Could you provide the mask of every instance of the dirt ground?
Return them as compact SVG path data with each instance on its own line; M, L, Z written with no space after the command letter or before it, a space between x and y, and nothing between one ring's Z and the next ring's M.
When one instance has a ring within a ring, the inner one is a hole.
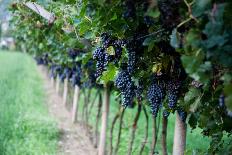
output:
M55 91L55 89L50 80L44 68L40 66L39 65L38 69L44 82L44 89L47 96L47 103L50 114L51 113L52 117L54 117L57 122L60 133L60 137L58 147L58 155L95 155L97 154L97 150L95 149L87 136L86 132L83 127L79 124L73 124L71 121L71 113L67 111L65 107L62 103L62 99Z

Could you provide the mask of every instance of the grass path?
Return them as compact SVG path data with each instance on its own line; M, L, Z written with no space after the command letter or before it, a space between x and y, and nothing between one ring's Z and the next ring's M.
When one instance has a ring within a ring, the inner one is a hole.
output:
M91 143L87 133L85 129L79 123L75 124L74 125L71 121L71 114L62 103L62 98L56 93L54 88L51 83L50 78L49 80L44 67L40 66L38 68L39 72L41 75L44 82L44 89L47 95L47 103L49 111L50 114L55 118L57 123L58 123L58 128L60 132L59 147L57 154L60 155L96 155L96 150Z
M41 78L38 73L35 63L32 58L24 54L19 53L7 52L0 52L0 121L0 154L3 155L56 155L58 136L58 130L55 121L49 116L46 104L45 103L45 95L43 89L43 83Z

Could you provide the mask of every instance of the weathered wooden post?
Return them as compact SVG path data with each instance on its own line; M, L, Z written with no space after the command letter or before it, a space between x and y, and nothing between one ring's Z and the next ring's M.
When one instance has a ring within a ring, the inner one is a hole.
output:
M78 85L75 85L74 92L73 101L72 116L72 123L75 123L78 119L77 120L78 112L79 101L80 93L80 89Z
M68 87L68 78L65 78L64 82L64 86L63 97L63 103L65 106L67 101Z

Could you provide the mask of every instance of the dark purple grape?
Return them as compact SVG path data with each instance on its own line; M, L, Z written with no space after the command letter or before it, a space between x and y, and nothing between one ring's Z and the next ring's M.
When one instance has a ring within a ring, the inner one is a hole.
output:
M179 109L177 111L179 115L181 120L184 122L185 122L187 117L187 113L181 108L177 108Z
M178 97L181 85L181 82L177 80L170 80L169 82L168 80L167 87L167 93L168 101L168 105L171 110L174 110L176 106L178 99Z
M225 107L225 97L222 93L219 98L219 105L221 108Z
M135 67L136 55L135 51L128 51L128 64L127 69L130 74L134 72Z
M155 23L153 19L151 18L153 17L148 16L144 16L144 22L148 27L153 25Z
M133 99L135 95L135 87L128 72L125 70L123 70L119 72L115 81L115 86L120 90L122 97L122 106L126 108L127 107L131 107L133 104Z
M152 115L155 117L156 117L160 107L162 104L162 100L164 96L164 92L162 87L160 86L155 82L153 82L153 84L148 88L147 95L148 100L150 104L151 110Z
M128 19L134 18L136 15L136 11L135 4L133 0L127 0L125 3L125 12L123 14L123 18Z
M164 117L168 118L170 114L170 112L165 109L163 111L163 117Z

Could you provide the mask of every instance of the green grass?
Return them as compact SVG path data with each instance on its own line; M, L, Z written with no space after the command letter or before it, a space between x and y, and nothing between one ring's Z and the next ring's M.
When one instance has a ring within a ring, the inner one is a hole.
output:
M57 148L58 130L55 121L51 118L49 116L47 108L45 104L45 95L43 89L43 84L41 79L36 69L36 65L32 58L25 54L13 52L5 52L1 51L0 54L0 155L55 155Z
M198 128L192 131L189 126L188 128L187 133L187 139L186 154L192 155L193 153L202 154L207 151L208 148L210 143L210 139L208 137L204 137L201 133L201 129ZM133 120L137 111L137 107L133 109L126 109L124 116L122 133L121 136L121 141L118 154L121 155L127 154L127 152L131 135L131 129L133 122ZM145 129L145 124L146 120L143 111L138 122L138 126L133 147L133 155L139 154L138 153L145 135L144 131ZM169 118L167 138L167 141L168 151L170 155L172 152L173 141L175 122L175 115L171 114ZM108 127L110 127L114 117L118 110L118 104L115 100L115 95L112 95L111 99L109 117L109 125ZM148 155L149 154L150 146L152 139L152 124L151 115L148 107L147 106L147 110L149 117L149 124L148 143L147 143L145 148L144 155ZM96 121L97 104L95 104L95 106L93 110L92 109L92 114L93 115L89 116L91 125L94 126ZM156 152L160 154L162 154L161 149L161 132L162 126L160 126L158 140L156 148ZM118 121L117 123L114 130L113 141L113 145L115 145L117 139L118 127ZM81 112L83 105L83 95L81 95L80 107L79 112L79 118L81 118ZM108 128L108 138L109 138L110 133L110 129ZM109 149L109 139L108 139L107 146ZM92 93L92 99L95 93Z

